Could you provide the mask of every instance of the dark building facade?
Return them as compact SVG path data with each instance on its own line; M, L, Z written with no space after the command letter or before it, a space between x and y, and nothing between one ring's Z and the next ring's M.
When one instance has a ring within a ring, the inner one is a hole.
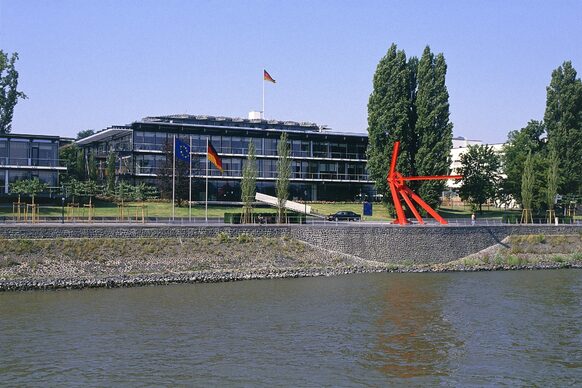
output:
M62 139L57 136L31 135L21 134L5 134L0 136L0 194L10 194L10 183L18 180L36 178L53 188L59 186L59 174L66 171L66 167L61 167L59 161L59 148L62 144L70 143L73 139Z
M223 160L223 174L211 164L209 170L209 199L213 201L239 201L243 167L247 157L249 143L253 142L256 150L258 174L257 191L274 196L277 173L277 147L282 131L287 133L291 152L292 170L290 188L291 198L314 200L352 200L361 195L373 195L373 187L366 170L367 135L363 134L352 134L327 131L313 123L302 123L287 121L184 115L170 116L148 117L129 125L109 128L77 142L86 152L94 155L100 166L99 170L103 173L107 157L111 151L115 153L117 178L139 183L159 184L161 178L171 175L171 163L167 158L172 150L174 136L191 146L193 187L193 200L203 200L205 194L206 162L206 146L208 138Z

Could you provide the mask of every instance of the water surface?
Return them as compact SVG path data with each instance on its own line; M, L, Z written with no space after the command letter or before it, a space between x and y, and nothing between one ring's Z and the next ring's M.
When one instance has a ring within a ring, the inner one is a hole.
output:
M79 385L88 386L121 385L292 385L297 386L330 385L334 386L399 384L412 385L577 385L582 379L582 271L575 270L437 274L369 274L324 278L249 281L218 284L201 284L132 288L127 289L5 293L0 294L0 385Z

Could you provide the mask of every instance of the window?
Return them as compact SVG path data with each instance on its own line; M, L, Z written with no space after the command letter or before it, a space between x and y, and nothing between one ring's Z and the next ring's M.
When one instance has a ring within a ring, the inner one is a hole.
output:
M231 137L229 138L230 144L230 149L229 153L236 154L241 154L243 153L242 146L242 141L240 137ZM224 142L224 138L223 136L223 140Z
M15 139L11 139L9 143L10 151L9 150L10 158L9 164L16 165L28 165L29 151L29 141L27 140Z
M276 139L272 139L266 138L268 139L264 139L264 155L277 155L277 148L278 140Z
M328 151L328 144L326 143L318 142L314 142L313 145L313 156L316 157L327 157L329 156Z

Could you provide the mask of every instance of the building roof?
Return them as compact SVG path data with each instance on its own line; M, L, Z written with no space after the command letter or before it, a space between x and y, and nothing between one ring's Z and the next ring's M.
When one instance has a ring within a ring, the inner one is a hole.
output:
M162 123L189 124L195 124L209 126L243 127L258 128L265 128L306 131L319 132L327 129L327 126L320 126L312 122L282 121L278 120L256 119L233 118L222 116L194 115L181 114L175 114L177 115L156 116L144 117L141 122Z
M0 138L7 138L30 139L49 140L58 141L56 140L63 141L73 141L73 139L71 138L66 138L55 135L50 135L28 134L20 134L10 133L8 134L0 134Z
M76 141L76 144L83 145L98 141L115 136L120 134L124 134L132 132L131 128L123 126L118 126L116 127L111 127L79 140Z

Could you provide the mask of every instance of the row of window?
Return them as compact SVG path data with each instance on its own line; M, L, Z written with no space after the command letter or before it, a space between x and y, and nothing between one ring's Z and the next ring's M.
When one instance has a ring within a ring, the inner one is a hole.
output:
M278 138L261 138L230 136L209 136L208 135L178 135L177 138L187 144L192 144L191 152L206 152L206 145L208 139L219 154L229 154L247 155L250 142L254 143L256 155L277 155ZM352 159L365 160L366 144L335 143L306 140L289 140L291 155L297 157L310 157ZM134 131L134 150L161 151L171 149L174 134L159 132L152 132Z
M331 162L309 161L300 161L294 160L292 163L292 178L301 179L318 179L351 180L357 181L368 180L368 176L365 167L364 163L350 162ZM135 155L135 174L159 174L166 170L171 170L172 166L167 162L164 155ZM224 176L241 177L247 159L241 158L223 158L223 174L219 171L211 164L209 164L209 175L214 176ZM277 174L277 159L257 159L257 166L258 178L276 178ZM193 156L192 163L192 171L195 176L202 176L206 175L206 157L197 157ZM183 169L187 170L189 167L188 163L180 163L179 169ZM132 165L129 161L125 165Z
M58 172L52 171L36 171L14 170L4 170L0 169L0 193L8 193L9 191L10 183L20 180L36 178L45 183L51 187L57 186L58 178Z
M58 158L58 144L49 141L43 142L38 140L32 141L28 139L0 139L0 165L33 166L50 166L54 167L59 165Z

